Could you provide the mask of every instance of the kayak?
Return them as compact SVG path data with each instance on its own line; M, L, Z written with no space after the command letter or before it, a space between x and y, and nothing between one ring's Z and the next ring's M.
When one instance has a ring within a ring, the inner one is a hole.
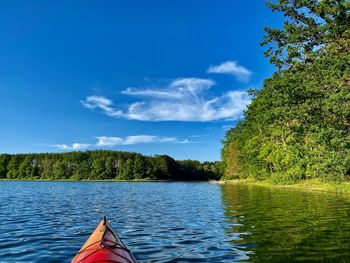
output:
M121 240L108 222L105 217L101 221L88 239L70 263L79 263L77 262L85 263L100 262L98 263L108 262L110 263L114 262L123 263L138 263L134 257L126 246Z

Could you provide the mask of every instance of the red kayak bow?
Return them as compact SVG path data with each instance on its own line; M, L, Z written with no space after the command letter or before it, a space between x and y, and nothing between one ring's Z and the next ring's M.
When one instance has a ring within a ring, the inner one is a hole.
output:
M130 251L117 235L105 218L99 223L99 224L91 235L71 262L72 263L88 263L97 262L101 263L105 262L114 263L112 262L125 263L137 263L136 259L133 256Z

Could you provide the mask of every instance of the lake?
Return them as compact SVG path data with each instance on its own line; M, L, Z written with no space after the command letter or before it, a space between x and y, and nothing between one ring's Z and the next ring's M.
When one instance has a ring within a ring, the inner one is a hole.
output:
M109 219L112 225L140 262L324 262L350 262L350 200L334 194L238 185L221 185L205 183L188 183L176 182L172 183L148 182L31 182L1 181L0 189L0 262L70 262L104 215Z

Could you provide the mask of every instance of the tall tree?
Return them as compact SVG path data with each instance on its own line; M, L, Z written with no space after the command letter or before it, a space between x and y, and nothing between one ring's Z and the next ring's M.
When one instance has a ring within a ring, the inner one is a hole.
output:
M118 159L117 166L116 179L119 180L123 180L124 167L125 167L123 159L120 159L119 161Z
M33 158L35 157L31 155L26 155L25 157L18 168L19 178L24 179L35 179L38 175L38 168L37 159Z
M0 179L3 179L7 177L7 167L9 162L11 158L11 156L7 154L1 154L0 157Z
M245 119L227 133L222 154L226 169L225 176L229 176L229 172L235 169L237 159L241 170L240 176L268 179L280 182L290 182L307 178L319 178L323 180L346 180L350 175L350 113L350 86L348 82L350 74L350 53L349 20L350 8L349 1L338 1L324 0L319 1L289 0L281 0L267 4L275 11L280 11L287 17L283 29L274 29L266 28L267 34L264 44L272 45L266 54L279 68L272 77L264 81L264 89L251 92L254 97L245 114Z
M134 173L133 175L134 167L133 168L134 164L134 163L133 159L127 159L125 163L123 172L122 173L121 179L126 180L130 180L134 179Z
M116 165L117 161L111 156L109 156L106 158L105 165L105 179L114 179L116 176Z
M326 52L331 52L335 54L341 53L345 54L350 52L350 15L349 11L350 7L350 2L347 0L279 0L266 2L268 6L273 11L281 12L286 18L282 29L276 28L265 27L266 35L262 45L270 45L265 54L269 57L271 62L280 68L285 66L289 67L293 65L297 62L305 63L309 63Z
M78 163L77 162L77 166L71 178L71 179L78 180L85 180L89 178L89 176L91 169L90 164L87 160L83 160Z
M59 160L55 162L53 166L52 177L54 179L67 179L69 178L66 172L67 170L67 164L66 162L62 160Z
M19 169L22 159L23 161L23 156L19 155L15 154L17 155L12 155L10 162L8 163L7 172L7 178L10 179L18 179L20 178L19 173Z
M141 154L137 154L134 161L133 168L133 177L136 179L142 179L146 177L146 164L145 159Z
M105 165L105 160L102 158L98 158L94 160L93 160L89 178L91 179L100 180L107 179Z

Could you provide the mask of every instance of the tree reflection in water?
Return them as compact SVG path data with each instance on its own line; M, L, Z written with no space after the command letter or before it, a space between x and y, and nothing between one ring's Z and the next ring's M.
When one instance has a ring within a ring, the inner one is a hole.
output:
M221 190L227 224L225 231L229 237L234 250L244 250L250 258L245 261L250 262L292 262L297 261L302 262L349 262L350 258L350 201L334 194L326 193L305 192L286 189L273 189L265 187L237 185L222 185Z

